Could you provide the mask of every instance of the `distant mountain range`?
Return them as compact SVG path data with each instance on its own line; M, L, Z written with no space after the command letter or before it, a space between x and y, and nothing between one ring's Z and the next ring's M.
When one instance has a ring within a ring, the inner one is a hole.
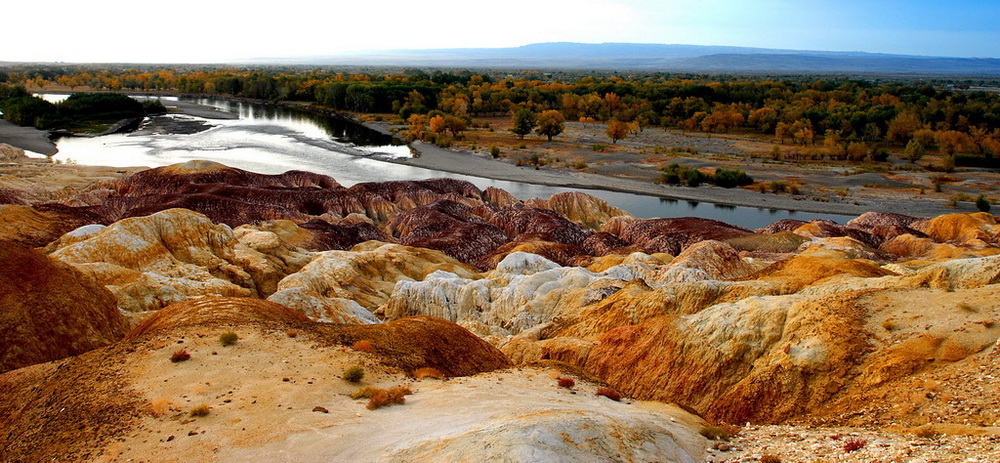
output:
M823 73L869 73L874 74L897 73L986 76L1000 76L1000 58L962 58L880 54L860 52L834 52L669 44L608 43L594 44L560 42L535 44L509 48L470 48L379 51L326 56L252 60L258 64L363 65L522 69L617 70L684 72Z

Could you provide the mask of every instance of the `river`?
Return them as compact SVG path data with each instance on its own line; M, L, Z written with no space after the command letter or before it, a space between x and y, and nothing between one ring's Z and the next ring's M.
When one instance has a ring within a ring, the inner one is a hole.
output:
M565 191L583 191L598 197L639 217L698 217L714 219L750 229L760 228L779 220L788 218L804 220L823 218L845 223L851 216L712 204L601 190L584 190L497 180L437 171L383 161L390 158L408 157L411 153L406 145L393 144L392 139L355 123L289 108L238 101L198 98L184 101L213 106L239 115L239 119L223 120L171 114L148 120L134 133L109 135L95 138L65 137L56 141L59 151L54 160L89 165L158 167L202 158L258 173L276 174L291 170L303 170L329 175L345 186L363 182L422 179L444 177L466 180L481 188L494 187L504 189L520 199L543 198ZM52 102L63 95L42 95Z

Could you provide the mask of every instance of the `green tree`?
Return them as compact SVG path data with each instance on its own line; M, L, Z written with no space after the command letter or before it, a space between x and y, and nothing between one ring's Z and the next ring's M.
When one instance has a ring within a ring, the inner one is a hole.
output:
M523 140L524 136L531 133L534 129L536 125L536 116L528 107L520 106L512 111L512 127L510 131L516 134Z
M976 201L976 206L979 211L989 213L991 209L991 205L989 200L983 195L979 195Z
M911 163L915 163L926 154L926 149L922 143L915 139L911 139L907 144L904 150L904 155Z
M547 137L548 141L551 141L553 137L562 133L565 129L565 119L561 112L556 110L548 110L541 113L537 119L538 127L535 132L539 134Z

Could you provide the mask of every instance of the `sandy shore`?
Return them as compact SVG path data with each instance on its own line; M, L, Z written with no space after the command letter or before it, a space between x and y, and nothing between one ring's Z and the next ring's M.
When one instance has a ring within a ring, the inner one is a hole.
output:
M0 142L26 150L47 155L55 155L58 151L56 145L49 139L48 132L36 129L32 127L21 127L0 118Z
M949 201L935 200L905 200L858 198L849 198L849 202L825 202L786 195L767 194L738 188L728 189L711 186L704 186L696 188L655 184L650 182L560 169L519 166L500 160L495 160L480 154L443 149L431 144L417 142L411 145L419 157L388 161L448 172L495 179L567 187L616 191L684 200L741 206L835 214L856 215L871 211L880 212L893 212L920 217L929 217L958 212L976 212L972 203L959 203L958 207L953 207ZM375 129L379 124L365 124ZM380 131L387 132L383 126Z

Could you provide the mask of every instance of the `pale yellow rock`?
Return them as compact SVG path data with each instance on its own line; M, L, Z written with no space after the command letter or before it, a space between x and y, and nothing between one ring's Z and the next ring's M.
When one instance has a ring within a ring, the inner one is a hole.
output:
M239 234L252 246L242 245L228 226L213 224L206 216L184 209L170 209L150 216L125 219L107 227L84 227L65 236L50 249L52 257L73 266L109 289L115 294L122 309L137 312L156 310L168 304L199 296L225 296L260 297L272 293L281 277L308 261L308 254L282 243L273 233L245 230Z
M349 251L328 251L315 254L310 262L299 271L286 277L278 284L277 291L267 299L304 311L307 315L317 318L348 323L371 323L378 320L369 313L389 299L397 281L419 281L438 271L443 271L466 278L477 276L475 271L439 251L371 241L357 245Z

